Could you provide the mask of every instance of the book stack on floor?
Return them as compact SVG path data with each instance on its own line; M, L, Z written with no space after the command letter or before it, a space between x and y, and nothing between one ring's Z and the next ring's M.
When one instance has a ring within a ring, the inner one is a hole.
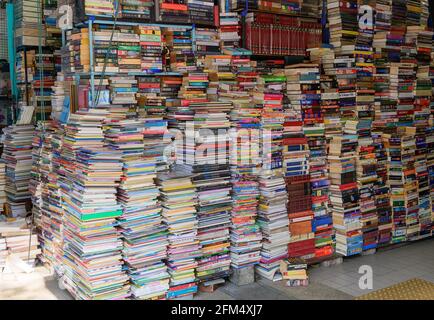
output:
M230 240L231 244L230 249L231 267L237 269L255 265L260 261L261 233L256 220L258 208L259 188L257 180L259 161L259 127L260 111L252 105L250 92L255 81L256 75L254 64L250 59L250 51L229 47L224 50L225 55L214 58L207 56L206 66L210 69L211 77L218 79L219 83L218 94L219 101L232 102L233 107L230 113L230 117L232 128L230 133L232 142L229 155L232 190L232 202Z
M4 145L2 157L6 165L6 185L5 189L7 197L7 204L9 208L6 214L12 217L23 217L27 215L26 202L30 201L29 182L31 177L32 157L31 153L34 130L34 125L13 125L3 129L4 137Z
M297 258L290 258L290 259L282 261L280 265L280 271L282 275L282 278L286 281L286 285L290 287L308 286L309 282L308 278L307 269L308 266L304 259Z
M168 271L170 275L170 287L166 297L169 299L184 298L192 298L197 291L197 285L195 273L197 265L196 259L201 257L201 250L200 243L197 236L198 222L196 214L197 194L194 186L189 175L179 169L175 168L169 173L159 173L157 179L157 183L160 189L161 196L160 200L163 208L162 212L163 220L168 228L168 238L169 244L167 250L167 261Z
M359 199L359 193L357 185L356 172L356 152L358 135L347 135L340 136L335 136L330 144L328 160L329 164L330 192L330 203L332 212L336 243L336 252L345 256L351 256L362 252L363 240Z
M312 209L314 216L312 223L312 230L315 235L315 258L323 258L329 256L333 253L333 226L331 214L328 208L328 190L329 186L327 160L327 143L323 121L323 116L320 102L321 94L319 65L315 64L299 65L298 73L300 85L302 95L301 96L303 127L303 134L308 139L309 155L309 170L312 201Z
M64 73L58 72L52 87L51 104L51 119L56 120L60 120L64 106L65 100L68 95L69 98L70 91L68 88L67 78Z
M287 198L285 183L282 171L282 152L283 126L284 120L283 101L284 97L283 93L286 88L286 79L284 74L279 74L261 75L256 86L258 92L254 92L253 96L254 98L253 102L262 109L261 116L261 135L262 167L259 174L259 188L260 192L258 216L258 222L261 228L263 239L260 264L255 268L259 274L271 280L280 278L276 273L279 267L280 261L287 258L287 254L289 238L288 220L286 208Z
M29 266L34 266L37 258L41 253L41 249L39 248L38 237L36 230L33 230L28 227L25 219L18 219L10 221L0 222L0 249L0 262L2 259L6 260L8 256L11 256L12 264L21 260Z
M303 65L295 65L286 67L285 72L287 82L286 91L286 95L288 99L288 104L285 111L284 136L283 143L284 147L283 158L283 164L288 196L287 212L289 217L291 238L288 248L289 257L302 257L308 259L315 257L315 237L312 227L314 216L312 209L312 203L311 188L309 170L309 158L310 154L309 149L308 140L303 131L303 127L304 105L315 99L309 99L309 90L311 79L310 75L311 69L307 68ZM305 107L309 108L309 104Z
M51 142L52 126L50 121L42 122L38 123L33 140L32 158L33 162L29 187L32 197L32 211L34 222L37 228L39 241L41 246L42 253L40 259L45 264L51 265L54 258L54 251L52 243L52 235L50 231L51 221L51 213L49 209L48 197L49 193L48 180L48 175L51 170Z
M141 53L141 68L142 72L151 74L161 72L163 71L163 64L162 53L163 49L162 36L162 32L160 27L144 26L139 26L136 30L139 35L140 39Z
M117 219L123 239L123 246L122 255L126 265L131 284L131 294L136 299L164 299L169 286L169 276L166 265L163 261L166 257L167 238L166 225L162 224L161 207L158 201L159 191L154 182L156 175L156 166L155 159L144 159L144 148L143 121L133 119L108 123L108 128L105 132L105 140L109 148L122 151L123 172L117 195L118 201L122 208L122 215Z
M373 130L372 133L373 142L375 147L376 173L378 178L374 186L375 196L375 204L377 212L378 222L378 239L377 243L378 247L389 244L391 240L392 224L392 209L390 205L390 190L388 186L388 163L387 152L382 137L382 132L378 132Z
M230 141L229 130L230 126L229 115L233 105L229 102L210 101L208 72L197 72L188 74L179 93L182 99L181 104L188 107L192 114L192 119L185 122L185 143L177 146L177 166L189 173L196 188L198 200L197 207L198 231L197 235L201 245L202 255L198 260L196 272L198 280L206 286L212 284L224 282L224 278L229 276L230 261L229 248L230 244L229 239L230 213L232 207L230 175L229 159Z
M388 184L390 189L391 197L393 227L392 232L392 243L397 243L406 241L419 231L418 214L418 183L416 178L415 163L415 154L416 148L415 131L408 127L400 129L397 133L391 135L387 133L383 135L385 146L387 148L389 165L388 168Z
M122 208L117 201L116 194L122 172L122 155L119 151L103 148L104 138L101 121L107 117L107 110L90 109L89 111L80 111L70 116L68 125L66 126L62 154L67 181L63 186L62 200L64 211L64 256L63 260L65 285L69 292L77 299L123 299L129 296L128 276L124 270L121 251L123 246L120 233L116 228L116 219L122 215Z

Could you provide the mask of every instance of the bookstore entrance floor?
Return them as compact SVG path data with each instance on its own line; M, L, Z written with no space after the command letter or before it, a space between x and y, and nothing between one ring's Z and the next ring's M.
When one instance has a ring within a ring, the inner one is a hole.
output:
M318 266L309 267L310 286L306 287L292 288L286 287L283 281L274 283L267 280L260 280L253 284L239 287L229 282L212 293L199 293L195 298L205 300L235 300L252 299L281 300L316 299L352 299L379 289L385 288L410 279L416 278L434 282L434 239L433 238L390 249L384 249L372 255L345 258L343 264L328 267ZM71 299L69 293L58 288L57 280L53 279L44 267L37 267L34 273L28 274L21 273L11 274L0 273L0 299L45 299L50 300ZM372 268L372 289L361 289L358 282L363 276L362 281L368 277L370 268Z

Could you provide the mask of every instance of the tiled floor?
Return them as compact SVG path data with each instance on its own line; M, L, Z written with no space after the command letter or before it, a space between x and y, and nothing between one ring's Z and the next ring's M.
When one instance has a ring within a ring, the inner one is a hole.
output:
M389 250L382 250L373 255L345 258L343 264L328 267L314 266L309 268L310 283L308 287L292 288L286 287L284 282L273 282L261 279L252 284L239 287L229 282L213 293L199 293L195 298L202 300L238 300L251 299L284 300L323 299L334 300L350 299L412 278L419 278L434 282L434 238L413 243L402 247ZM56 280L49 276L45 268L39 266L33 274L8 275L0 274L0 299L71 299L68 293L59 289ZM363 264L372 267L373 275L373 289L361 290L358 285L361 275L358 271Z

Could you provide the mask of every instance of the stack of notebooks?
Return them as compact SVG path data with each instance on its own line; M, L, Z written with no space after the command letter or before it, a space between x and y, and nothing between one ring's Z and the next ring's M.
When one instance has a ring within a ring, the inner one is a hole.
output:
M122 175L122 155L120 151L104 148L104 137L102 127L102 121L107 115L106 111L95 109L87 111L80 111L70 116L69 122L65 129L65 134L62 152L63 160L68 167L65 167L67 180L63 186L62 201L64 212L64 254L63 261L65 286L76 299L123 299L129 296L128 276L125 272L122 257L122 251L123 245L120 232L116 227L117 223L116 219L122 215L122 207L118 204L116 194L120 179Z
M359 199L359 191L357 186L356 171L357 143L358 135L346 135L340 136L335 136L330 143L328 160L329 164L330 192L330 202L333 219L333 225L335 229L336 248L336 252L345 256L349 256L361 253L363 245L363 240Z
M163 48L161 27L143 26L139 26L136 31L139 35L140 39L141 53L141 68L142 72L151 74L161 72L163 71L163 59L162 55Z
M7 203L9 207L7 214L13 217L23 217L27 215L26 202L30 201L29 182L31 177L32 159L32 155L31 151L34 132L34 125L13 125L3 129L4 137L4 145L2 157L6 165L6 185L5 189L7 197Z
M196 210L197 196L195 188L191 180L190 176L179 168L175 168L171 172L158 174L157 183L160 189L161 196L160 200L163 208L162 212L163 220L168 228L168 238L169 244L167 250L167 261L168 271L170 275L170 288L166 295L168 299L183 298L192 298L197 291L197 285L195 272L198 264L196 260L202 256L200 243L198 237L198 223Z
M406 127L408 128L402 128L396 133L391 135L387 133L383 135L385 146L387 150L389 166L388 167L388 185L390 189L391 198L393 227L392 232L392 243L403 242L418 234L420 228L418 212L419 208L418 187L415 165L415 157L416 147L415 128Z
M315 235L313 231L314 212L312 210L312 195L309 171L309 159L310 155L308 139L304 133L303 118L305 113L303 109L316 99L311 99L309 89L312 81L317 81L314 75L313 80L311 73L317 72L317 68L307 65L294 65L287 67L284 71L286 78L286 95L288 99L288 103L285 113L285 129L283 143L284 148L283 157L283 164L288 196L288 203L287 207L289 219L289 227L291 234L291 240L289 244L288 251L290 257L303 257L308 259L315 257Z
M137 299L164 299L169 286L169 276L166 265L163 261L166 257L167 238L166 225L162 224L161 207L158 201L159 191L154 182L156 175L156 168L155 159L144 159L144 148L143 121L132 119L109 123L105 135L105 139L111 149L122 151L123 172L117 195L118 201L122 208L122 215L118 219L120 229L123 239L123 246L122 255L127 267L127 272L130 278L132 296Z

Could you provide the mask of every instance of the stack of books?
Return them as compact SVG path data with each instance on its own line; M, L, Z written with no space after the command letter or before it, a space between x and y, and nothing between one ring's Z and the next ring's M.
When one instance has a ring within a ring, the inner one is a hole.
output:
M290 287L308 286L309 282L308 279L307 268L307 264L304 259L294 258L290 258L292 259L285 260L281 262L280 269L283 279L288 281L285 283Z
M45 118L49 118L49 115L52 111L51 107L51 103L52 87L54 85L55 73L54 57L52 53L36 53L34 57L34 62L33 79L31 89L33 90L34 104L36 107L36 111L38 115L45 113Z
M166 248L168 244L166 230L167 226L162 223L161 207L158 201L159 191L154 182L156 175L156 168L155 159L144 159L144 148L143 121L132 119L109 123L105 133L105 141L111 149L120 150L122 154L123 172L118 189L117 198L122 207L122 214L118 219L120 229L123 239L123 246L122 255L127 267L127 272L130 278L132 296L137 299L160 299L165 297L169 287L169 276L166 265L163 261L166 257Z
M220 43L219 34L217 30L209 28L198 28L194 31L196 32L195 36L196 54L201 55L207 55L220 54Z
M162 32L160 27L144 26L139 26L136 30L139 35L140 39L141 53L141 71L147 73L151 74L161 72L163 71L163 53Z
M65 72L90 72L90 59L89 36L89 28L82 28L80 29L75 29L66 33L66 44L62 50L62 66ZM100 50L104 55L105 53L102 45L99 45L99 41L95 39L96 40L94 44L95 51L95 55L96 63ZM110 61L112 57L109 54L108 59L109 66L111 65Z
M220 20L218 32L219 32L220 46L221 49L238 47L240 43L241 38L239 34L239 30L240 30L238 13L234 12L220 12Z
M357 146L358 136L354 135L334 136L329 147L329 154L328 158L329 166L330 192L330 203L332 212L336 243L336 252L345 256L349 256L362 253L363 241L360 206L359 201L359 191L357 186L356 169Z
M136 33L134 29L122 29L117 35L117 58L118 60L119 72L123 73L134 72L141 72L142 70L141 63L142 65L142 48L140 44L140 36Z
M121 238L121 234L117 229L117 220L122 214L122 207L118 204L116 194L122 172L122 152L103 147L104 141L102 126L102 121L107 115L106 111L94 109L87 111L80 111L70 116L69 122L65 129L65 134L62 152L63 161L69 167L65 167L67 180L63 186L62 201L64 212L64 254L63 261L65 286L76 299L122 299L129 296L128 276L125 272L122 257L123 244Z
M112 0L85 0L84 2L84 6L85 14L88 15L100 15L112 17L114 16L115 12L118 13L119 11L119 4L116 4L116 8L115 6L115 2Z
M30 200L31 195L29 191L29 182L31 177L32 159L32 143L34 132L34 125L13 125L3 129L4 139L4 144L2 158L6 165L6 185L5 190L7 197L8 210L6 214L13 217L25 217L27 214L26 202Z
M7 200L6 193L5 194L6 178L6 165L4 160L2 158L0 161L0 214L3 214L4 212L4 206Z
M388 163L387 152L382 137L382 132L374 131L373 129L372 134L373 141L375 148L376 172L378 179L374 185L375 197L375 204L377 212L378 222L378 236L377 247L384 246L390 243L391 239L392 225L392 209L390 203L390 192L387 181L388 179Z
M182 0L158 0L158 5L156 2L157 11L156 9L157 14L156 16L157 20L169 23L184 23L189 22L190 18L189 13L189 9L186 1Z
M415 128L404 127L394 134L383 134L385 146L387 148L389 165L388 168L388 183L390 190L393 216L392 243L404 242L418 234L420 229L418 213L419 209L418 184L415 166L415 157L416 147Z
M40 44L45 47L46 44L45 35L45 25L43 22L43 5L42 0L19 0L14 3L15 33L15 47L26 46L37 46Z
M94 72L103 72L103 70L106 72L115 73L119 72L117 41L119 41L119 30L114 30L112 36L112 30L106 30L102 28L93 31L93 38L94 42L93 46L94 50ZM80 38L80 53L85 50L88 46L88 34L85 34L83 39L83 34ZM82 60L81 55L79 60L88 61L86 54ZM87 65L84 69L91 69ZM110 46L110 39L112 39L112 42ZM89 52L89 49L86 50Z
M190 19L189 22L194 23L205 25L210 25L214 26L214 0L188 0L187 5Z
M179 168L175 168L169 173L159 173L157 179L157 183L160 189L160 199L163 209L162 213L164 222L168 228L168 238L169 244L167 250L167 261L168 271L170 275L170 287L166 296L169 299L187 297L192 297L197 291L197 285L195 272L197 267L197 259L202 256L200 243L197 235L198 223L196 210L197 196L195 188L191 180L190 176Z
M286 206L287 200L287 195L285 181L282 176L277 176L265 177L261 176L259 180L260 197L258 215L259 215L258 222L261 228L263 238L260 263L256 267L257 273L270 280L280 279L276 273L282 260L287 258L288 254L288 245L290 238L289 227L289 223Z

